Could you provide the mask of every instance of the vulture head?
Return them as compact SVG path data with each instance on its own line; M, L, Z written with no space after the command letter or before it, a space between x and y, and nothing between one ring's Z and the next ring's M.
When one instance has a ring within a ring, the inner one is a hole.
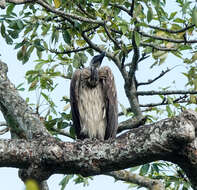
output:
M88 82L89 82L90 87L95 87L98 83L99 78L98 74L98 70L101 65L103 59L106 53L104 52L103 52L99 55L97 55L93 57L90 63L90 69L91 73L90 78Z

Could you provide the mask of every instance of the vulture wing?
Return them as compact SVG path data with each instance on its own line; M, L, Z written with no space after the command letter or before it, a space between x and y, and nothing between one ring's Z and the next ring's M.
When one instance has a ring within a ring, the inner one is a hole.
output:
M78 139L80 136L81 127L80 122L80 118L78 106L79 94L80 77L80 70L76 70L73 75L72 80L71 78L70 91L70 100L72 116L72 117L74 128Z
M104 75L102 82L103 82L103 89L106 108L107 127L106 128L105 138L103 139L115 138L116 136L118 124L118 112L117 97L117 93L115 84L114 77L109 67L105 66L100 69L101 73L105 74Z

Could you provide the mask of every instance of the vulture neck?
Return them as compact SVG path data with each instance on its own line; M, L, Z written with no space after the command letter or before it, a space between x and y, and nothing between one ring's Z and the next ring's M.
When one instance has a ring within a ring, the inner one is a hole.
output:
M89 83L90 87L92 87L93 88L94 86L95 88L98 83L99 79L98 68L93 66L91 66L90 69L90 78Z

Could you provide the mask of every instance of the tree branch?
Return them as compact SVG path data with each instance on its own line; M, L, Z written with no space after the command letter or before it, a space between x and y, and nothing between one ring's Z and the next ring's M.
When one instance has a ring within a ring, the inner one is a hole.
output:
M106 141L92 140L88 139L83 141L71 142L62 142L54 138L48 137L42 139L30 140L29 141L16 139L14 140L0 140L0 167L31 168L32 171L36 169L43 172L32 172L32 177L34 179L41 181L46 180L51 175L56 173L65 174L80 174L84 176L90 176L127 168L157 160L167 160L176 163L178 157L174 156L178 153L189 143L193 141L195 137L195 128L197 121L196 113L191 111L185 111L179 116L169 119L162 120L156 123L130 130L130 131L121 135L117 139ZM193 168L193 170L197 171L197 168ZM182 160L181 156L178 158Z
M135 74L136 70L137 70L137 66L139 58L139 48L136 43L135 37L136 31L139 29L137 28L136 28L133 33L132 36L132 41L133 51L134 51L131 63L129 70L128 76L125 80L125 84L124 86L126 95L129 101L130 105L131 108L137 119L141 119L143 117L140 108L138 99L136 95L137 85Z
M159 76L158 76L153 79L151 79L146 82L142 82L137 84L138 86L143 85L148 85L154 82L162 77L167 73L173 69L166 68L168 69L166 71L162 71Z
M53 7L46 2L47 1L39 0L6 0L6 2L17 4L34 3L36 3L40 5L46 9L48 11L55 14L60 16L68 20L73 19L83 22L85 22L95 24L104 24L104 22L100 20L96 20L89 18L84 17L73 14L67 13L64 11L58 10Z
M164 98L163 101L156 103L142 104L140 104L140 107L153 107L165 105L171 104L172 103L167 100L169 99ZM177 98L171 102L174 103L178 103L179 104L184 103L188 103L189 101L190 100L186 100L187 96L188 95L183 95L185 96L182 96L178 98Z
M147 177L141 176L137 174L133 174L129 172L124 170L119 170L121 171L115 171L107 173L107 175L114 177L117 181L118 180L129 182L131 183L138 184L140 186L149 188L151 190L165 190L165 185L164 187L163 183L158 180L154 180Z
M121 49L120 44L119 46L119 42L116 41L111 35L108 29L106 24L104 24L104 28L106 33L109 38L114 44L117 48Z
M138 91L135 93L139 96L141 96L148 95L146 96L153 95L166 95L181 94L197 94L197 91L193 91L181 90L171 90L161 91L157 91L151 90L153 91Z
M147 119L146 115L145 117L139 118L141 119L132 118L127 120L120 123L119 122L117 133L121 133L122 131L131 129L136 128L142 125L144 125Z
M188 30L189 29L194 27L196 25L193 24L179 30L173 30L165 28L155 26L151 25L148 24L147 26L153 29L154 29L166 32L171 33L182 33Z
M131 16L130 11L130 10L119 4L111 3L109 3L109 5L117 8L125 12L129 15Z
M144 104L140 104L140 107L148 107L148 109L152 107L160 106L165 105L171 104L172 103L168 101L168 98L167 100L164 96L164 98L161 102L155 103ZM188 103L189 101L189 99L185 99L189 96L185 95L183 96L181 96L173 100L173 101L171 102L180 104L183 103ZM126 111L128 112L132 112L132 109L131 108L127 108ZM119 112L118 116L123 116L124 114L123 112ZM151 111L150 109L149 111Z
M104 22L105 21L100 20L96 20L89 18L84 17L73 14L67 13L64 11L58 10L51 6L49 4L42 0L34 0L43 7L50 12L55 13L55 14L67 19L71 19L70 18L83 22L95 24L102 24L103 26Z
M30 139L34 137L43 136L49 136L49 134L45 127L36 114L33 114L33 112L29 107L25 101L20 96L14 86L9 80L7 77L7 73L8 69L6 64L0 61L0 108L8 125L19 137L24 138Z
M6 0L6 2L16 4L20 5L19 4L31 3L34 3L36 1L34 0Z
M54 49L47 49L51 52L57 54L65 54L74 53L86 50L90 48L89 46L80 48L65 50L60 52Z
M86 42L89 46L90 47L94 49L95 51L100 52L100 53L104 51L103 49L102 49L97 45L91 41L85 33L88 31L83 31L82 34L82 36ZM106 56L114 61L114 63L119 67L117 68L121 68L120 62L117 57L115 57L112 53L108 52L106 52Z
M197 40L183 40L168 38L159 36L151 35L147 33L140 31L138 31L138 33L145 37L153 38L153 39L166 41L176 43L189 43L189 44L193 43L197 43Z
M141 42L140 45L142 46L146 46L144 47L148 46L153 48L154 49L162 51L176 51L179 49L177 48L169 48L158 46L154 44L150 43L145 43Z

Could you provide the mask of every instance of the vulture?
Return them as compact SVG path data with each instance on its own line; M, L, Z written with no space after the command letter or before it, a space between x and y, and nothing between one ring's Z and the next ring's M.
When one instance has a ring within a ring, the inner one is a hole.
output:
M117 94L114 79L114 77L110 68L106 66L100 67L103 59L105 55L105 51L100 54L93 57L90 63L89 67L81 69L77 69L73 74L71 81L70 88L70 97L71 109L73 124L77 138L82 140L86 138L104 140L115 138L117 130L118 122Z

